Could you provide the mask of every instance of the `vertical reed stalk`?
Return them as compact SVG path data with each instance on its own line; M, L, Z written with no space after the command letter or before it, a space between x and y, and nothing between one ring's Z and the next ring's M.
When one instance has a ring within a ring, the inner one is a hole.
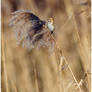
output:
M39 87L38 84L39 86L38 82L37 77L37 72L35 64L35 61L33 61L34 71L35 82L36 92L39 92Z
M7 69L6 65L5 54L5 47L4 40L3 31L2 33L2 65L3 69L4 73L3 71L4 75L5 83L5 88L6 92L9 92L8 80L7 75L7 71L6 67Z

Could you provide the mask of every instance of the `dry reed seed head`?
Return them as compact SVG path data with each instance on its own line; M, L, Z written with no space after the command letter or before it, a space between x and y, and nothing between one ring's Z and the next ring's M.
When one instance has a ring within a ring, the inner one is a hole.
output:
M48 31L50 30L46 27L44 27L44 25L47 26L47 24L45 24L46 22L41 20L35 15L28 11L16 11L13 15L10 22L11 26L12 27L13 27L17 42L19 43L17 44L22 44L23 46L24 47L30 49L28 50L32 50L32 48L47 47L53 49L54 45L54 41L52 37L51 31ZM51 18L48 20L52 23L53 23L53 19ZM51 28L53 28L52 24L51 26L50 24Z

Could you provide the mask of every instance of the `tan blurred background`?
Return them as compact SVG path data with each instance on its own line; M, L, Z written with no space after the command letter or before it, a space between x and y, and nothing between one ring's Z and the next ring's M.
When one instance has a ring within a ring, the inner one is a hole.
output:
M1 60L2 66L2 75L1 73L2 81L2 89L1 87L2 92L91 92L90 85L90 74L91 70L90 51L90 39L91 29L90 24L91 20L90 11L90 0L2 0L2 8L1 6L2 12L2 62ZM62 62L63 63L61 66L61 71L59 68L59 62L55 54L59 52L51 53L49 55L47 48L33 49L31 52L26 49L16 45L16 41L13 34L12 29L8 26L10 18L10 13L20 9L27 9L31 11L42 19L46 21L49 17L53 17L54 19L56 40L58 45L62 51L63 55L66 59L68 63L68 66L66 63ZM71 72L69 68L69 66L71 68Z

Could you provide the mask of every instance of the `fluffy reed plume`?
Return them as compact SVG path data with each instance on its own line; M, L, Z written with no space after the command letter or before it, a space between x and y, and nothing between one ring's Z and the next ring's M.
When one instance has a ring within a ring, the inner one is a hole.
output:
M32 48L36 48L36 47L38 48L42 46L52 47L53 49L54 41L51 35L52 35L54 28L53 24L53 20L51 17L48 21L48 22L41 20L40 19L40 18L35 15L31 12L27 10L17 10L19 11L14 11L16 12L12 13L12 17L10 21L10 24L8 24L12 27L13 27L15 34L18 44L22 43L23 47L25 47L31 50Z

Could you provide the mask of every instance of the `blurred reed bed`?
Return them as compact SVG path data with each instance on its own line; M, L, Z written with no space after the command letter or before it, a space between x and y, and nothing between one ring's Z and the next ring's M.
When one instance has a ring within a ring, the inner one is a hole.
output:
M2 72L1 77L2 75L2 92L91 92L91 82L90 75L91 71L90 48L90 38L91 31L90 22L91 18L90 13L90 0L39 0L3 0L2 3L2 62L1 60L2 66ZM8 26L10 17L10 13L14 11L20 9L26 9L30 10L35 14L41 18L41 19L46 20L50 17L54 17L55 29L55 39L56 43L55 52L51 53L48 52L48 48L33 49L31 52L26 49L16 45L16 40L14 39L14 35L11 28Z

